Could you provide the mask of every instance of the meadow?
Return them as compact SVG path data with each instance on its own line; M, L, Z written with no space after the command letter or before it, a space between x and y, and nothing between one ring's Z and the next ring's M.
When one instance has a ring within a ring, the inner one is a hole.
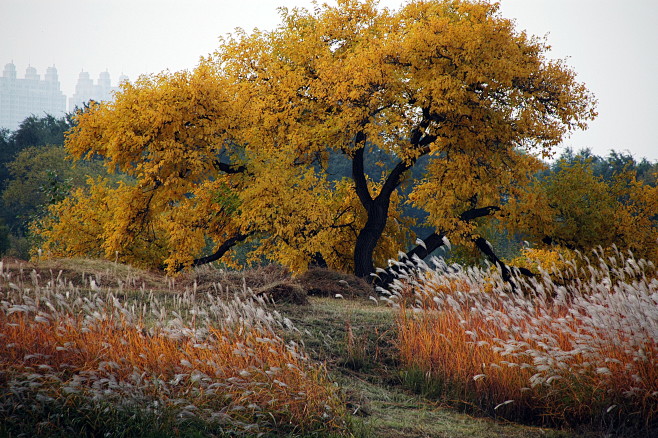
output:
M270 266L240 273L208 267L175 279L114 263L81 259L29 263L6 259L0 266L0 436L235 436L482 437L653 436L658 408L658 284L652 264L618 253L573 262L558 274L547 270L533 279L519 279L516 293L491 269L464 269L435 258L430 264L408 260L390 289L374 291L354 277L317 269L295 279L283 269Z

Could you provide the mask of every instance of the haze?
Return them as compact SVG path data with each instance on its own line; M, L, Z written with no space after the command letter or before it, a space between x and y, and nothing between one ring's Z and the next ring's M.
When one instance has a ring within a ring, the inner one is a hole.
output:
M248 0L236 1L184 0L61 0L57 1L19 0L2 0L0 8L0 66L13 61L21 78L28 64L34 66L42 76L48 66L56 65L64 94L72 96L80 70L88 71L95 80L101 71L109 71L114 84L122 73L134 79L141 74L194 68L200 57L214 51L220 37L239 27L249 30L254 28L271 29L279 22L277 7L313 6L309 0ZM516 19L517 27L534 35L545 36L553 48L552 57L565 59L597 97L599 116L586 132L577 132L563 143L563 147L591 148L595 154L604 155L612 149L631 152L636 158L645 157L652 161L658 160L658 144L652 131L658 112L658 3L653 0L501 0L502 16ZM380 5L397 9L406 2L400 0L382 0Z

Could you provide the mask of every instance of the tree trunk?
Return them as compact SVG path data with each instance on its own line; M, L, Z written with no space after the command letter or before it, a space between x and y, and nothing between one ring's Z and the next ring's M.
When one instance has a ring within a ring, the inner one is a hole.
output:
M385 228L388 217L391 196L399 184L403 173L412 165L401 160L390 173L378 195L373 199L369 190L364 168L364 146L355 151L352 161L352 177L354 181L357 195L367 214L367 219L366 223L357 236L354 253L354 272L356 276L364 278L369 282L374 281L371 275L374 271L373 256L376 245ZM365 145L365 136L359 134L357 141Z
M357 236L354 253L354 272L356 276L364 278L369 282L373 281L370 274L374 272L373 256L376 245L384 230L388 216L388 202L379 202L375 201L370 204L370 208L367 208L367 219L366 223Z
M411 138L411 145L417 149L418 157L410 160L400 160L387 176L377 196L373 199L369 189L364 167L364 155L366 144L366 136L364 132L358 132L354 139L354 144L360 146L352 152L352 177L354 181L356 194L367 213L367 220L365 226L359 233L355 244L354 257L354 271L356 276L364 278L369 282L374 281L370 274L374 273L373 253L379 239L383 233L388 218L391 196L400 184L404 173L414 165L419 157L429 153L429 146L437 137L433 135L428 135L424 133L430 122L429 109L423 109L423 118L417 128L413 130Z

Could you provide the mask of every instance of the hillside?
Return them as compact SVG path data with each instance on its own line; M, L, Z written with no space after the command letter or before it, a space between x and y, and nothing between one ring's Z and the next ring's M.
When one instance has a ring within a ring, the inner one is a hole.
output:
M59 294L74 297L86 297L102 301L120 300L125 307L155 300L164 320L166 311L186 320L194 320L199 313L189 310L218 297L225 301L236 295L243 297L266 294L274 301L268 304L269 310L290 320L295 328L285 335L286 339L301 344L312 360L320 362L331 380L340 385L341 399L349 413L351 433L357 436L390 437L538 437L584 436L576 433L521 425L480 416L476 409L466 409L470 414L460 412L458 402L448 406L417 394L404 385L396 353L395 312L391 308L370 298L369 286L356 278L322 270L313 271L297 279L281 268L270 266L239 273L207 267L174 279L120 264L85 259L49 261L35 263L4 259L0 271L0 297L5 303L18 295L14 293L47 297ZM141 315L148 327L147 311ZM5 388L7 371L3 369ZM289 436L297 436L293 430Z

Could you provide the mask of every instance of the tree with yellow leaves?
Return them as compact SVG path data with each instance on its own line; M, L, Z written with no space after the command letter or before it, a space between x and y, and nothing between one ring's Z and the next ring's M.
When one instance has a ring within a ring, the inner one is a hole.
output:
M373 272L373 251L386 225L392 197L405 182L413 186L407 201L429 213L427 223L438 231L425 241L441 241L435 236L448 233L454 238L474 239L472 219L496 212L506 194L538 168L530 152L547 155L569 130L582 127L594 116L593 99L582 84L576 83L574 73L558 61L545 60L546 44L515 30L512 22L499 16L497 6L482 2L454 1L414 1L397 12L378 9L374 1L343 0L336 7L324 6L312 12L299 9L283 12L283 24L272 33L239 34L226 42L211 61L224 66L252 118L249 143L259 142L264 149L289 149L291 154L324 155L328 149L342 153L351 159L353 188L368 217L354 244L354 266L356 275L367 276ZM397 160L375 188L363 170L367 150L383 150ZM419 181L406 181L410 169L424 156L428 156L427 174Z
M134 85L126 85L113 104L106 104L80 115L66 146L75 157L102 155L110 166L135 177L135 185L125 192L102 238L105 254L122 253L137 242L150 242L166 254L162 262L171 267L187 266L221 256L228 243L259 235L257 254L266 255L301 271L314 256L365 278L410 241L408 223L400 217L400 204L407 202L427 213L426 224L435 230L413 254L422 255L442 244L444 234L454 240L479 241L473 220L496 213L506 198L538 168L536 154L545 155L572 129L583 128L594 115L593 98L563 63L545 59L546 44L515 29L512 22L499 16L497 5L473 1L417 0L397 11L378 8L375 1L339 0L337 6L318 6L312 11L282 9L282 25L270 32L240 32L225 39L217 51L192 72L143 77ZM351 178L337 181L328 179L330 154L342 154L351 162ZM385 153L394 163L377 177L366 173L370 151ZM423 156L427 163L425 176L412 180L410 171ZM216 250L211 258L198 257L205 239L211 239ZM47 239L58 240L57 232Z
M313 160L290 154L285 150L264 150L252 147L243 137L244 126L234 105L240 101L229 94L231 85L207 63L191 73L184 72L140 78L136 84L126 84L113 103L94 105L77 116L77 124L67 137L67 150L77 159L102 156L109 170L125 173L132 180L113 187L104 180L91 180L87 189L78 189L63 201L50 207L50 215L32 225L34 234L40 237L44 256L100 256L146 267L167 268L170 272L220 259L237 244L248 239L258 240L258 246L251 256L276 260L298 272L305 270L312 259L320 259L334 269L351 270L351 242L365 218L344 180L333 183L312 167ZM406 229L396 225L395 218L405 221L394 214L380 246L379 263L393 256L406 238ZM202 254L209 242L214 248L210 255Z
M623 251L631 250L636 257L658 262L658 187L638 181L634 169L623 169L606 180L595 174L592 160L572 160L562 159L553 164L554 171L538 176L506 205L504 217L505 226L523 234L532 242L545 247L557 246L586 252L599 247L606 248L614 246Z
M63 203L52 207L52 219L36 229L36 234L46 237L45 249L59 248L55 255L82 255L96 251L112 259L119 253L121 260L145 266L166 266L173 270L191 264L205 245L205 236L215 240L217 251L227 250L224 243L246 239L234 218L234 211L239 208L233 192L244 184L240 166L230 166L223 161L225 156L235 156L241 152L233 146L228 132L231 111L227 96L221 94L222 87L217 74L206 67L200 67L192 73L182 72L141 78L134 84L125 84L113 103L94 105L77 115L77 124L68 134L66 146L70 154L77 159L102 156L109 170L127 174L134 182L111 190L101 181L92 183L89 192L78 191ZM65 235L66 224L75 211L93 208L99 201L104 203L104 221L96 221L96 248L75 243L76 235ZM109 199L103 202L101 194Z

